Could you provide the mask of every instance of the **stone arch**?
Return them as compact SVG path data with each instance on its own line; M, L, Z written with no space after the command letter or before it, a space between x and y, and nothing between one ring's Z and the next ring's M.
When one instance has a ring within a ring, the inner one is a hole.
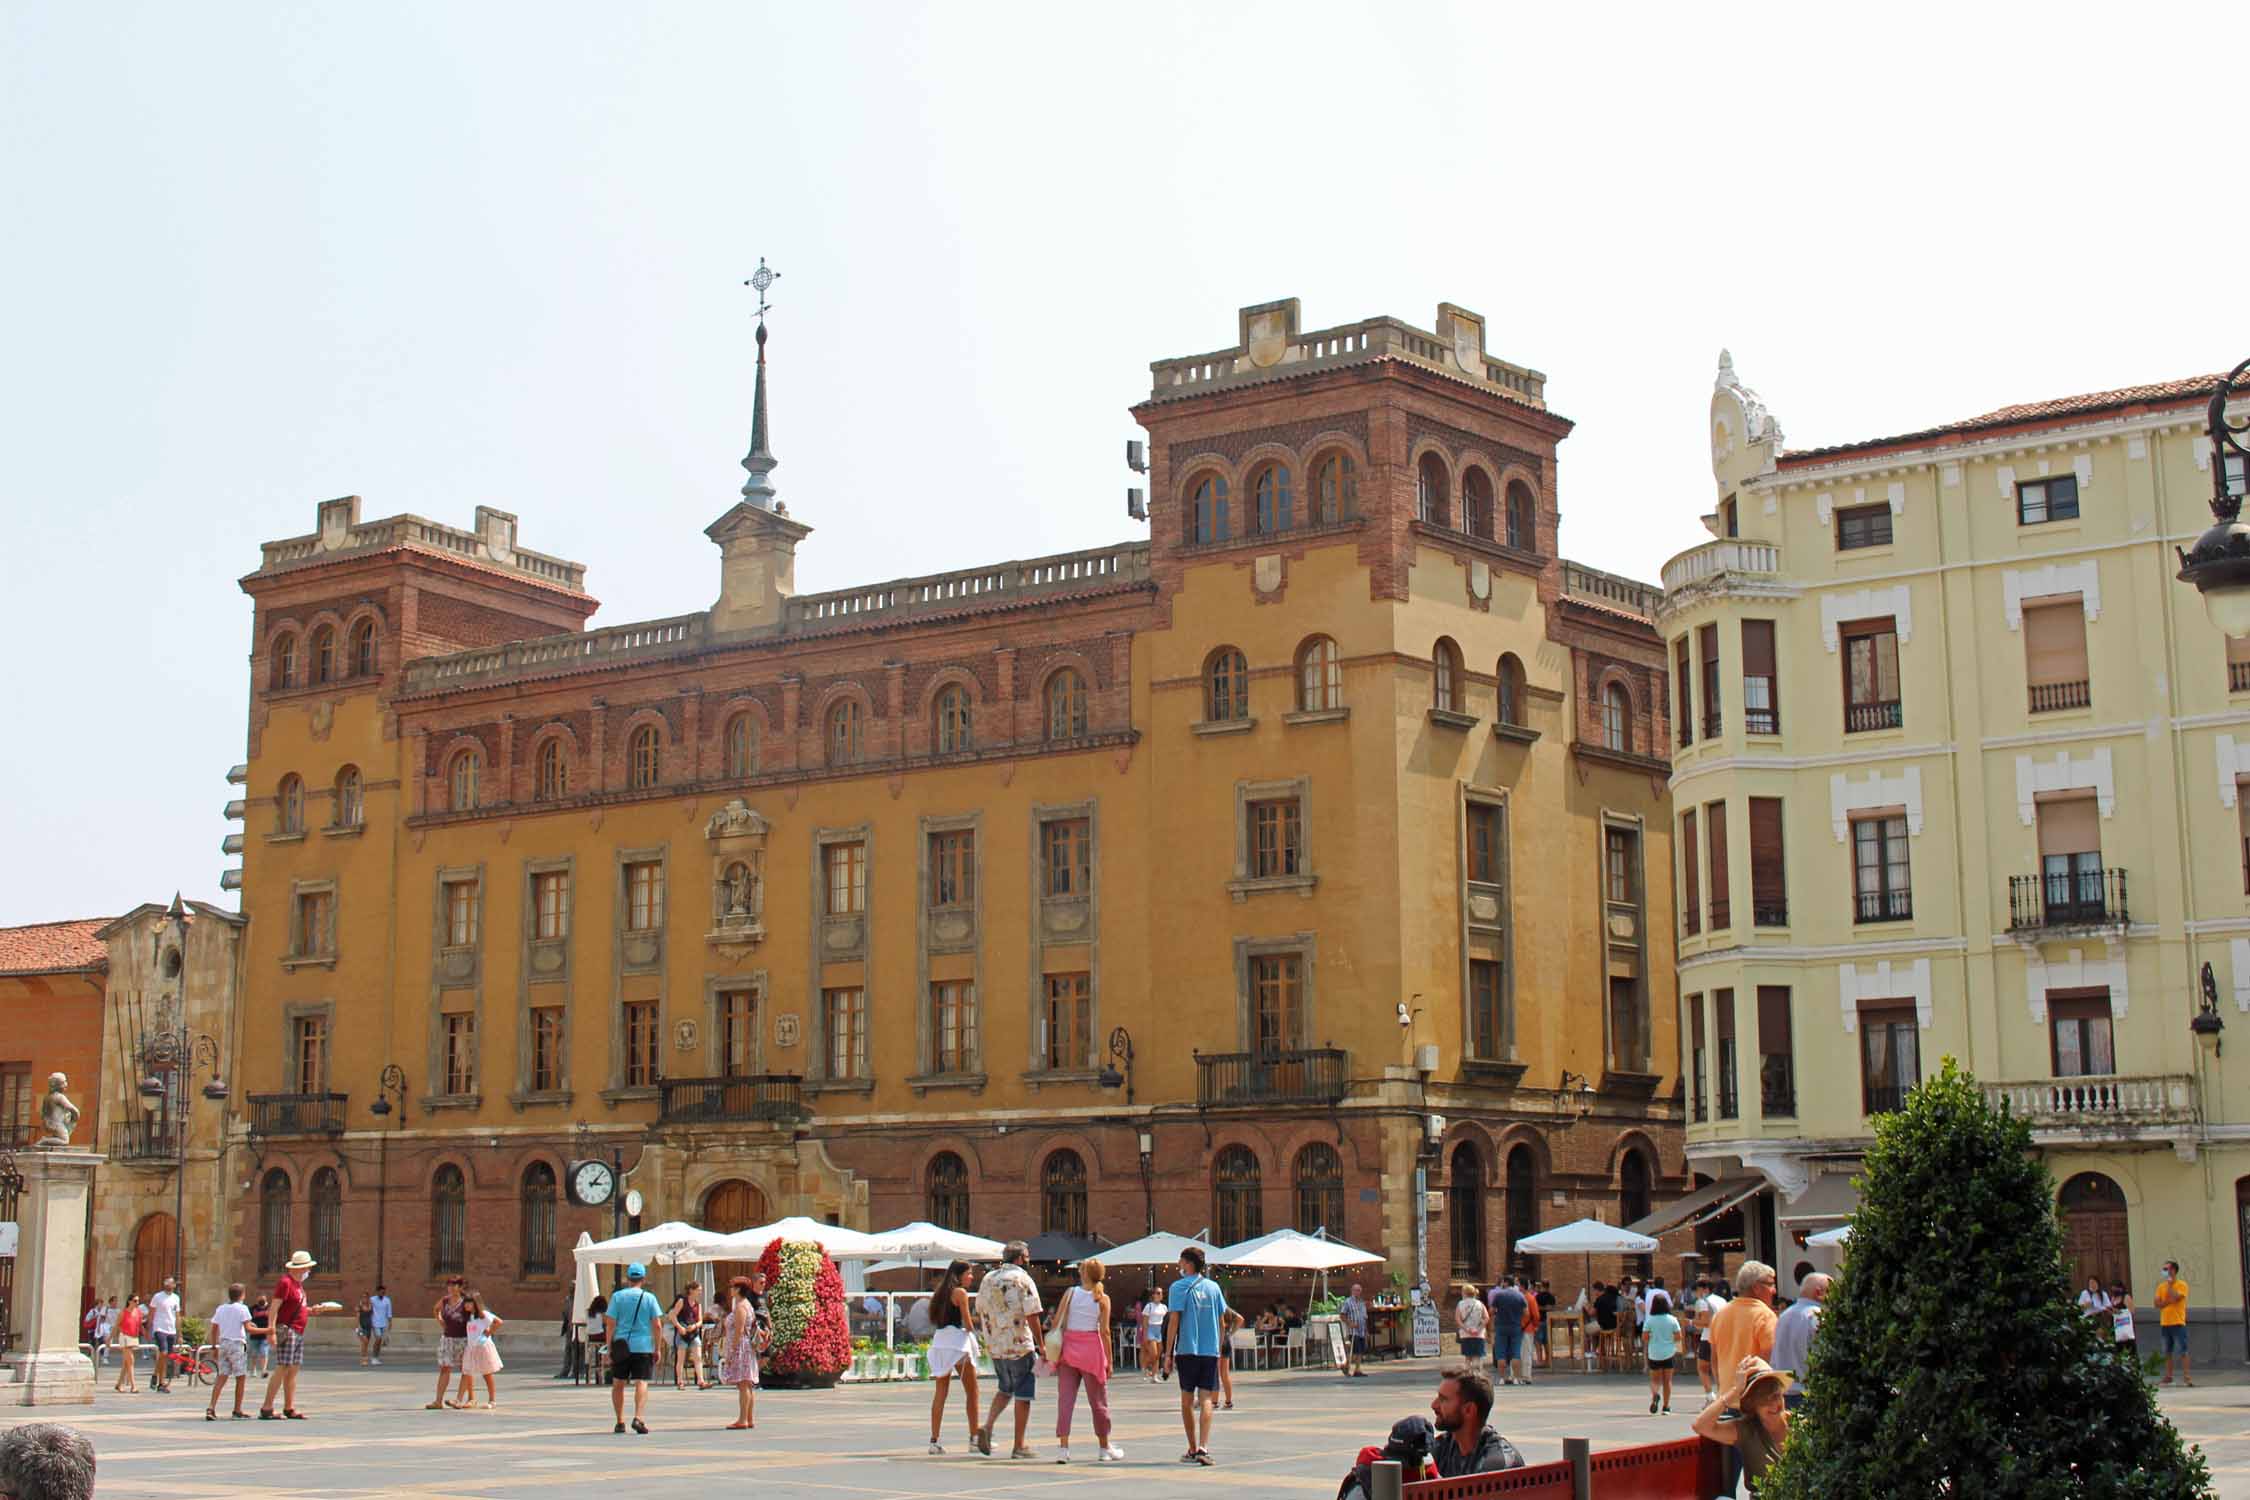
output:
M1463 457L1458 467L1456 482L1456 528L1465 534L1487 541L1496 541L1502 536L1500 491L1495 481L1492 464L1480 457L1470 454ZM1479 502L1482 514L1472 513L1472 498Z
M939 1155L950 1153L960 1158L967 1169L972 1194L989 1180L980 1154L968 1136L959 1134L943 1134L925 1138L920 1149L912 1159L910 1180L918 1185L925 1182L930 1164Z
M1486 1123L1473 1120L1452 1120L1441 1139L1438 1152L1441 1176L1447 1171L1455 1147L1465 1141L1475 1144L1491 1171L1496 1171L1503 1154L1502 1146Z
M865 684L856 678L846 678L832 683L820 693L811 706L810 720L816 730L824 734L829 714L838 703L848 698L857 699L863 711L873 720L881 717L876 696Z
M777 1218L786 1211L776 1184L762 1163L739 1160L700 1161L687 1168L681 1179L681 1198L673 1211L682 1215L694 1215L698 1223L712 1191L730 1180L740 1180L757 1190ZM671 1216L657 1213L652 1203L644 1208L644 1222Z
M919 700L918 717L926 720L933 714L938 694L950 686L961 686L968 694L972 707L982 707L985 701L982 685L974 672L965 666L949 665L936 670L925 685Z
M1504 1128L1493 1142L1496 1160L1504 1166L1508 1156L1518 1145L1527 1146L1532 1150L1537 1179L1542 1182L1551 1180L1556 1170L1551 1147L1544 1134L1531 1125L1519 1123Z
M571 784L566 787L566 795L573 794L580 772L586 762L578 737L572 726L562 719L553 719L537 727L524 739L518 765L511 769L511 780L520 774L524 779L524 785L516 789L516 801L538 801L540 756L548 744L558 742L563 759L565 774Z
M709 767L698 765L698 777L709 774L732 780L734 772L728 757L732 728L739 721L747 726L750 742L749 775L762 772L765 749L774 731L764 702L756 695L744 693L731 696L723 700L712 715L701 746L696 747L696 755Z
M605 778L606 785L638 791L655 790L676 779L679 744L668 717L661 708L643 705L630 711L619 728L612 753L616 758L614 778ZM646 786L632 786L633 742L641 730L653 728L655 735L656 765L653 780Z
M492 779L497 769L482 735L456 729L436 748L434 758L434 777L437 799L442 801L442 810L449 812L470 811L487 804L491 797ZM464 754L473 754L477 760L474 806L469 808L455 807L453 796L453 779L455 767Z
M1343 449L1365 473L1370 463L1364 442L1356 435L1337 429L1323 429L1305 441L1301 449L1308 469L1316 461L1331 449Z
M1248 1121L1228 1121L1223 1129L1214 1129L1208 1145L1202 1147L1191 1156L1197 1169L1207 1179L1222 1152L1231 1146L1240 1145L1250 1150L1266 1164L1277 1158L1272 1135L1259 1125Z
M1215 481L1224 493L1226 522L1221 539L1231 539L1242 534L1240 474L1232 463L1219 454L1203 454L1187 461L1180 468L1184 476L1178 491L1179 539L1183 545L1195 545L1199 540L1195 504L1197 493L1206 481Z
M1666 1175L1661 1150L1645 1132L1636 1128L1628 1128L1620 1133L1611 1144L1606 1157L1605 1176L1614 1183L1619 1179L1625 1155L1637 1147L1648 1158L1653 1184L1661 1181Z
M495 1163L502 1159L500 1153L467 1151L456 1148L444 1148L427 1160L422 1173L421 1191L426 1197L441 1169L449 1164L462 1171L465 1187L473 1192L493 1186L481 1177L475 1167L479 1157L490 1157Z

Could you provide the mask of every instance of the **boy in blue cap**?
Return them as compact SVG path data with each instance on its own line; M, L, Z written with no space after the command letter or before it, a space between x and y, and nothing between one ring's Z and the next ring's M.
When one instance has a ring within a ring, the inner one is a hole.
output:
M634 1432L645 1435L649 1430L644 1420L649 1380L655 1367L662 1338L661 1310L656 1298L641 1286L647 1270L637 1261L626 1267L628 1286L613 1295L603 1315L605 1336L611 1344L611 1385L616 1434L625 1432L624 1402L625 1384L632 1383L634 1395L634 1414L631 1424Z

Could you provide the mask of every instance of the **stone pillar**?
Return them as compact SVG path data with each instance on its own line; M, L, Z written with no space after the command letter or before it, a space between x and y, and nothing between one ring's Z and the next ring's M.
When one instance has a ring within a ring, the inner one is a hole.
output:
M88 1205L99 1154L80 1150L34 1148L17 1152L16 1163L22 1178L15 1285L16 1316L22 1337L16 1350L7 1356L8 1393L14 1405L93 1404L95 1375L92 1363L80 1350L80 1314Z

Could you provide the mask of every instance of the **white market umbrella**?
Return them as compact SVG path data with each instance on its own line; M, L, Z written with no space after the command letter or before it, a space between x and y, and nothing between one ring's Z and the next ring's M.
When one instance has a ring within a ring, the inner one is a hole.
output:
M1222 1249L1213 1258L1216 1264L1232 1269L1261 1269L1327 1272L1353 1266L1382 1263L1384 1256L1339 1242L1304 1234L1294 1229L1285 1229Z
M599 1279L596 1261L589 1258L577 1257L574 1248L575 1268L572 1322L576 1325L584 1325L588 1320L588 1309L592 1300L599 1294ZM582 1231L575 1249L585 1249L594 1244L591 1235Z
M1848 1223L1835 1228L1810 1235L1805 1243L1810 1247L1829 1248L1841 1248L1847 1245L1851 1237L1851 1227Z
M1659 1240L1593 1219L1582 1219L1560 1227L1516 1240L1514 1249L1533 1254L1579 1254L1584 1257L1587 1283L1591 1285L1590 1258L1592 1254L1654 1255L1659 1249Z
M683 1222L669 1221L647 1229L607 1240L583 1243L574 1249L574 1258L581 1263L599 1264L654 1263L673 1265L728 1258L715 1251L725 1242L725 1237Z
M1106 1267L1164 1267L1176 1265L1183 1250L1191 1246L1201 1249L1208 1259L1216 1260L1220 1253L1216 1247L1202 1240L1158 1230L1142 1238L1099 1252L1098 1257Z
M769 1224L714 1237L721 1252L703 1258L717 1260L753 1261L760 1258L768 1245L777 1238L787 1242L810 1242L818 1244L834 1259L861 1258L880 1258L884 1252L875 1249L874 1237L855 1230L822 1223L803 1216L791 1216Z
M999 1261L1004 1248L1001 1242L946 1228L927 1221L917 1221L871 1236L869 1248L860 1255L839 1256L831 1249L831 1257L854 1259L872 1257L912 1262L918 1265L924 1262L960 1260L977 1261Z

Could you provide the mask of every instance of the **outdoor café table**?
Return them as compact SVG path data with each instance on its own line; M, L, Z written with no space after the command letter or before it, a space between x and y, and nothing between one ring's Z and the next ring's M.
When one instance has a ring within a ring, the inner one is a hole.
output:
M1411 1327L1411 1310L1400 1306L1378 1305L1369 1307L1370 1339L1370 1356L1378 1358L1404 1358L1409 1351L1408 1335Z
M1585 1349L1584 1314L1568 1311L1557 1311L1548 1315L1550 1359L1558 1362L1567 1358L1582 1358Z

